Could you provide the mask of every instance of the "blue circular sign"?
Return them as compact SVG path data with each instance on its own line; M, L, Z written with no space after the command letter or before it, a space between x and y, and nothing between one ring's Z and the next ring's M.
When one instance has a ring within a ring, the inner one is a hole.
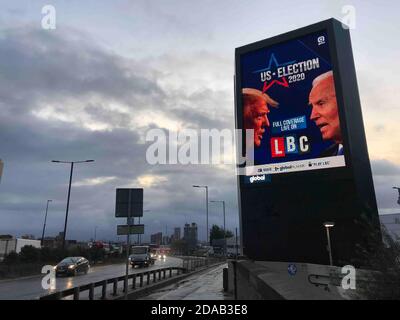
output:
M297 268L295 264L289 264L288 267L288 273L293 276L294 275L297 273Z

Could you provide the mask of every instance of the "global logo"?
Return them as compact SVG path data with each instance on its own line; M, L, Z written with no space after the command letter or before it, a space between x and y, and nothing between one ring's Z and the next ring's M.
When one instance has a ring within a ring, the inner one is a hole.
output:
M325 44L325 37L323 36L319 36L317 40L318 44L318 45L322 45Z
M265 175L262 175L258 176L251 176L250 179L250 183L258 182L263 181L265 181Z

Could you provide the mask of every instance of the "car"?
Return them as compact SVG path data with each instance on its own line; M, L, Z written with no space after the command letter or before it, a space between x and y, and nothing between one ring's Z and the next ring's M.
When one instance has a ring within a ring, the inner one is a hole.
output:
M160 253L159 255L158 253L158 259L161 260L165 260L166 259L166 255L164 253Z
M82 273L87 274L89 270L90 267L89 262L86 258L82 257L67 257L55 266L55 270L56 276L64 275L71 276L75 276L79 273Z
M143 267L147 267L154 264L155 263L155 259L153 258L151 254L150 249L148 246L136 246L132 248L132 253L129 257L129 262L133 268L136 266Z

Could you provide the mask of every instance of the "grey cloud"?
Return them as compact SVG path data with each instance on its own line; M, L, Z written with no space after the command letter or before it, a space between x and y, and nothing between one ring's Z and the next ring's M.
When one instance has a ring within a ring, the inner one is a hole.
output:
M93 120L99 121L105 123L109 122L116 126L125 128L129 127L130 123L131 117L129 113L112 110L102 105L96 105L90 104L85 107L85 111L90 115Z
M128 128L130 115L120 112L110 111L107 104L114 101L125 103L135 110L145 110L155 103L160 111L195 126L210 128L223 126L229 122L227 118L221 119L202 110L203 105L212 105L214 100L219 100L224 94L199 87L198 94L190 95L182 94L179 101L184 103L173 103L175 96L160 89L155 80L139 66L135 68L135 62L107 52L83 36L66 30L54 34L37 30L4 30L0 39L0 103L2 110L0 121L0 155L5 164L0 190L0 233L31 233L39 235L41 231L46 200L52 199L48 223L48 234L54 234L62 230L64 218L69 174L69 165L51 163L51 159L68 160L96 159L94 163L75 165L73 182L100 177L116 177L102 185L72 187L68 238L89 239L96 224L104 238L115 239L115 225L122 222L114 218L115 188L127 185L135 187L134 182L141 175L151 175L167 178L167 182L145 189L145 205L153 211L143 220L156 218L160 225L148 223L147 234L158 231L166 224L171 227L194 221L198 222L200 230L204 230L204 197L190 186L194 183L212 184L213 194L223 196L231 208L228 225L237 225L236 193L234 189L235 177L213 167L195 166L151 166L146 163L145 156L147 146L139 141L146 128ZM71 98L81 101L83 110L93 120L114 124L114 129L103 131L90 131L75 123L38 118L31 113L50 102L56 112L61 112ZM100 95L105 103L93 104L89 99L92 94ZM210 222L218 218L211 216Z
M387 160L383 159L379 160L373 160L371 163L372 170L374 175L377 176L400 176L400 166Z
M378 207L385 210L390 209L394 209L399 208L397 203L397 199L398 195L397 191L392 188L394 186L400 186L400 165L391 162L387 160L382 159L380 160L372 160L371 164Z
M18 30L6 30L0 38L0 69L2 73L0 80L0 97L10 98L4 102L15 102L12 112L16 112L20 107L26 110L27 104L18 103L18 101L30 101L29 107L32 107L32 100L41 101L58 101L62 97L68 97L77 98L94 94L111 99L124 102L136 109L143 108L143 97L147 98L149 102L154 101L158 103L162 98L164 94L154 81L135 73L135 68L132 61L126 61L121 57L105 51L79 35L70 36L68 29L61 32L48 32L38 29L20 29ZM10 92L14 92L15 96L10 96Z

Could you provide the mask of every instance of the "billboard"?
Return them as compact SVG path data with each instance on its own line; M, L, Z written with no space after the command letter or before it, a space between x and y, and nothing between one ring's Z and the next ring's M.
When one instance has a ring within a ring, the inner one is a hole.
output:
M368 243L372 240L378 242L380 229L375 195L365 135L349 32L338 20L330 19L306 27L240 47L235 49L235 117L237 129L253 130L252 135L244 137L246 148L237 147L239 159L247 161L239 161L238 187L241 241L244 255L253 260L288 261L328 264L327 240L324 222L333 221L335 226L331 229L332 252L334 264L366 265L361 248L369 248Z
M242 128L254 130L254 147L253 164L246 166L246 176L272 174L278 174L301 171L341 167L346 166L335 85L335 75L333 71L329 47L330 40L326 30L322 30L287 41L248 52L240 56L240 92L242 96L241 110L243 119Z
M142 224L138 224L136 225L118 225L117 228L117 235L128 235L128 230L129 232L129 234L144 234L144 225Z
M115 217L143 217L143 188L116 188L116 198Z

